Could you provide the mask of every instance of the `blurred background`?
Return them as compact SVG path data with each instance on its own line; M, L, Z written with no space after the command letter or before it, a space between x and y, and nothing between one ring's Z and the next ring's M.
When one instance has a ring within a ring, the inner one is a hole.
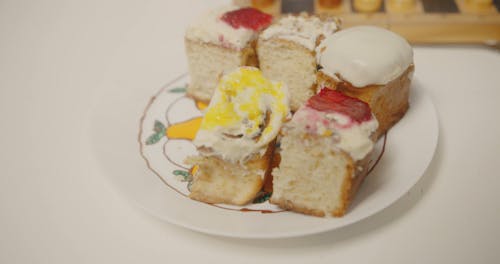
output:
M343 22L343 28L362 24L371 24L384 27L401 34L414 44L484 44L498 48L500 39L500 0L233 0L237 4L243 6L252 6L274 15L305 12L323 15L332 15L341 18Z

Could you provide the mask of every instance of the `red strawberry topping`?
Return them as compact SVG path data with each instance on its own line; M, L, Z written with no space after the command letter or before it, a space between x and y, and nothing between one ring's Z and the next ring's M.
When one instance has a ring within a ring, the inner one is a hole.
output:
M332 90L328 88L323 88L318 94L312 97L308 100L307 105L308 106L319 111L326 112L337 112L348 116L355 121L359 122L359 123L370 120L372 117L372 113L370 108L368 104L360 100L343 94L337 91Z
M271 24L273 16L262 12L255 8L247 7L248 8L243 8L231 11L224 14L221 18L223 21L227 23L234 28L237 29L241 27L248 29L255 30L253 31L258 31L265 28Z

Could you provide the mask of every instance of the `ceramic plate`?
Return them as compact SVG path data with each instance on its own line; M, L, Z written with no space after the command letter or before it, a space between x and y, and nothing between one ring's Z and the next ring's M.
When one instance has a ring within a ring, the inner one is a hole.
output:
M106 95L94 112L91 130L93 144L97 159L107 170L106 172L124 194L150 213L168 222L194 230L210 234L244 238L277 238L298 236L323 232L339 228L356 222L384 209L405 194L421 177L432 159L438 141L438 121L434 106L430 99L415 80L411 90L410 102L411 107L403 119L384 137L377 142L374 157L370 165L372 169L359 191L345 216L341 218L319 218L281 210L276 206L268 203L267 197L263 195L247 206L210 205L189 199L189 181L191 177L190 167L184 164L184 158L197 152L191 141L201 120L204 105L185 96L185 88L189 80L185 74L169 82L155 94L140 94L144 98L142 111L138 111L133 105L137 105L137 90L132 98L125 93ZM132 122L128 119L138 117ZM112 133L120 130L124 133Z

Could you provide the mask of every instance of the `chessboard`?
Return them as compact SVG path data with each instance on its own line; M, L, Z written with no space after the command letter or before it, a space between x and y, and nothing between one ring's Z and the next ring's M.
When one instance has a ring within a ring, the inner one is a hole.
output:
M402 35L410 42L416 44L484 44L498 47L500 40L500 0L252 0L248 1L234 1L240 4L248 4L274 15L305 12L322 15L331 15L341 18L342 27L346 28L351 26L371 24L387 28Z

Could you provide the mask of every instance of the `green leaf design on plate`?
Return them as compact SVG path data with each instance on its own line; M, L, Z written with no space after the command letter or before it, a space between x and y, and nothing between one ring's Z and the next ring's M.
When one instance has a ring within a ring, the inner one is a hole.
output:
M153 129L155 133L165 132L165 127L160 121L156 120L154 124L154 129Z
M272 194L273 193L269 193L261 192L253 201L252 203L256 204L259 203L263 203L267 201L268 201Z
M156 143L161 140L161 138L165 136L165 133L163 132L158 132L160 133L156 133L148 137L145 143L147 144L145 145L151 145Z
M156 143L162 139L165 135L166 129L164 125L160 121L156 120L154 124L153 130L155 133L147 138L146 142L146 145L151 145Z
M182 93L186 92L186 87L175 87L177 88L173 88L168 91L171 93Z
M192 176L190 172L183 170L174 170L173 173L175 176L180 176L182 177L182 181L190 181L192 180Z

